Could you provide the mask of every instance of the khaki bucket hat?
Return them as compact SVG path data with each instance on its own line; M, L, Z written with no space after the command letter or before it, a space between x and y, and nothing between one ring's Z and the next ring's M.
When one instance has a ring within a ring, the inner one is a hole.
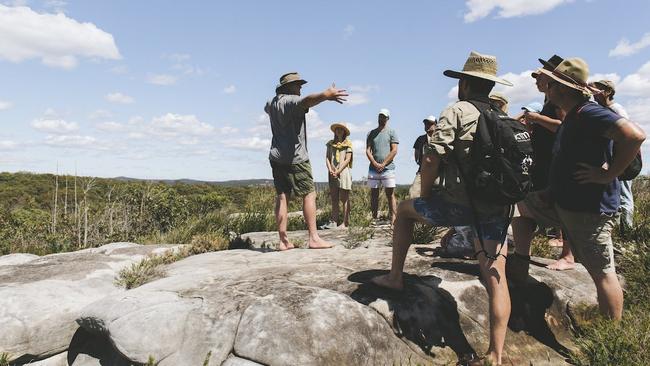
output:
M276 87L276 90L287 84L291 83L296 82L300 83L302 85L308 82L304 80L303 80L297 72L290 72L285 74L280 77L279 83Z
M345 131L346 135L346 137L350 135L350 131L345 122L336 122L331 125L330 128L332 132L335 132L336 128L341 128Z
M490 100L499 101L507 105L509 102L507 98L503 95L499 93L493 93L489 95L489 98Z
M600 89L601 88L605 88L606 90L610 90L613 92L615 92L615 85L613 81L609 80L600 80L593 83L593 84Z
M484 55L474 51L471 52L462 70L462 71L445 70L443 74L448 77L453 78L460 79L466 76L470 76L484 79L496 82L497 83L509 86L513 86L514 85L510 82L497 76L497 60L495 56L488 55Z
M581 58L569 58L564 60L552 71L543 68L539 70L542 73L546 74L554 80L566 86L582 92L588 95L592 94L587 82L589 74L589 68L587 63Z

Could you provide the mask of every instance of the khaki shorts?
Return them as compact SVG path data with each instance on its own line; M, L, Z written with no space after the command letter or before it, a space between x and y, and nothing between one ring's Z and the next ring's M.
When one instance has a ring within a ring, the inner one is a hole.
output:
M303 197L310 193L315 191L315 188L312 173L312 169L309 161L297 164L285 165L270 161L274 181L274 185L277 194L286 194L290 196Z
M574 212L563 209L556 204L550 205L549 200L545 198L538 192L529 193L519 205L523 204L537 224L546 227L561 227L566 240L570 243L572 251L575 256L591 274L603 274L615 272L613 245L611 234L617 220L616 214ZM520 216L517 211L516 216Z

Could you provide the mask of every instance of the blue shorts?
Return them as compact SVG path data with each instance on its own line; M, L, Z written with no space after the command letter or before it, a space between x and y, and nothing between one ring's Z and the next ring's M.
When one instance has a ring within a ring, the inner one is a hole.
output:
M459 226L471 226L477 238L472 211L469 207L450 202L444 199L436 192L432 192L431 198L417 198L413 200L415 210L430 224L434 226L446 227ZM503 242L505 239L510 220L504 215L499 216L479 217L479 223L483 240L490 240Z

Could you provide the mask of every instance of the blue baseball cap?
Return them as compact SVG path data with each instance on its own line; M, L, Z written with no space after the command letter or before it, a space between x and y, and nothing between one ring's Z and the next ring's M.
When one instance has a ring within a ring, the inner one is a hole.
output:
M521 108L521 109L525 111L530 112L540 113L543 108L543 106L541 103L537 102L533 102Z

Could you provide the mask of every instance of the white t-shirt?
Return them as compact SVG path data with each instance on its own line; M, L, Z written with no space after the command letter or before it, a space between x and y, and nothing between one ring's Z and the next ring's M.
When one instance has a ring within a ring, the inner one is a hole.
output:
M623 106L618 103L613 103L613 104L609 106L609 108L622 117L626 119L629 119L629 116Z

